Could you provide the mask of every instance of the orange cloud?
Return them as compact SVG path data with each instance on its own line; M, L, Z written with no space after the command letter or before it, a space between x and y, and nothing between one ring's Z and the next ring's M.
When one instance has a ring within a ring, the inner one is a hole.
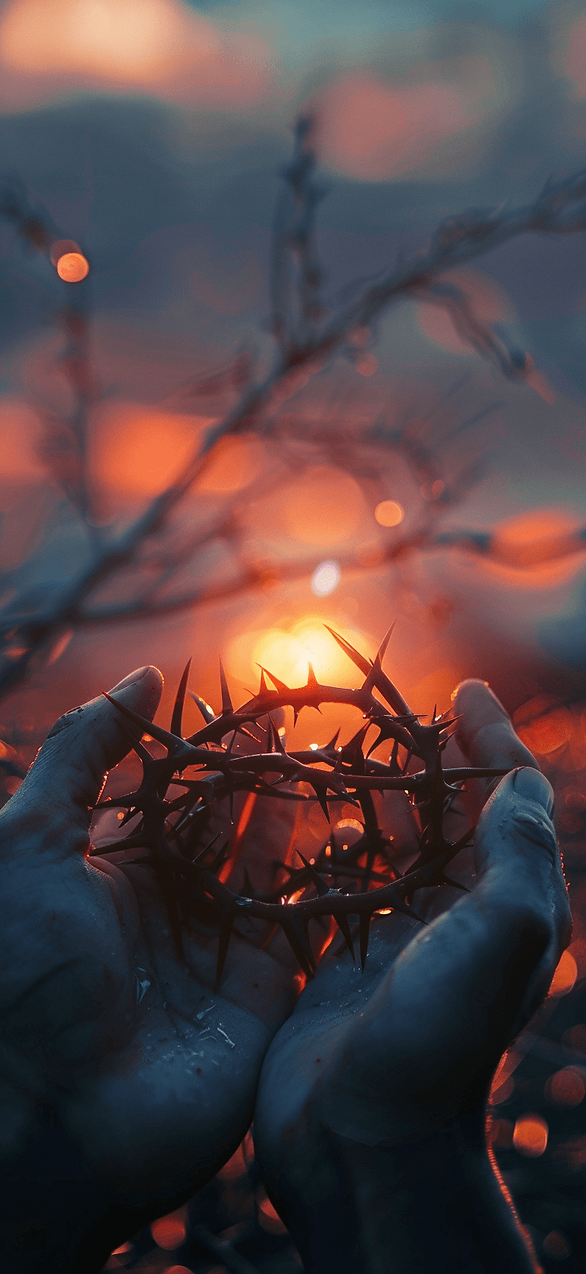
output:
M419 75L426 70L430 78L418 84L395 86L371 72L345 74L327 86L316 103L319 120L317 140L321 158L346 175L359 179L378 181L387 179L425 163L440 143L470 128L487 116L487 102L495 95L496 85L490 63L486 57L462 58L457 74L444 81L440 63L419 68Z
M260 37L240 30L236 33L221 30L180 0L9 0L0 17L0 67L3 72L0 99L5 107L29 106L64 92L94 89L148 94L191 105L218 108L244 104L265 95L272 81L269 48Z

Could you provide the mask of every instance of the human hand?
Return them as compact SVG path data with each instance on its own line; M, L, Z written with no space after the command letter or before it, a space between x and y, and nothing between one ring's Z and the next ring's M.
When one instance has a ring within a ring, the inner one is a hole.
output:
M571 932L568 900L551 819L553 804L550 786L513 730L507 715L483 682L463 682L456 698L459 746L474 766L516 768L499 783L480 816L473 851L464 851L449 869L471 892L446 887L416 891L413 905L429 923L425 927L397 912L374 919L365 972L356 971L349 953L327 953L292 1014L273 1041L263 1067L255 1114L255 1145L269 1193L297 1242L308 1272L328 1273L439 1270L517 1271L532 1269L531 1259L503 1199L486 1154L484 1134L485 1105L491 1079L501 1054L539 1006Z
M129 750L128 722L103 696L59 719L23 784L0 814L0 903L5 926L0 965L1 1034L0 1039L0 1268L15 1274L86 1274L99 1270L113 1248L148 1221L176 1207L205 1183L232 1154L249 1126L261 1063L271 1038L291 1010L297 992L296 965L233 934L218 995L214 990L218 931L193 924L183 934L183 959L172 939L166 910L151 868L126 863L124 848L113 858L88 857L90 817L107 773ZM292 807L272 801L269 820L258 797L239 865L252 853L256 862L269 861L292 835ZM118 702L151 720L160 698L162 679L156 668L145 668L123 681L114 693Z

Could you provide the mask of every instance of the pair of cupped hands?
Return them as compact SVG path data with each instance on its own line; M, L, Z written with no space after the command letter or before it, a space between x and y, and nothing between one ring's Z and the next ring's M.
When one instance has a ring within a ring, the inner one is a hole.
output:
M427 924L396 913L375 918L364 974L334 941L301 995L298 967L281 933L264 947L234 934L218 994L214 989L218 932L193 924L178 955L157 883L149 867L88 855L90 818L107 774L129 751L128 720L103 696L64 715L53 728L22 785L0 814L0 905L4 931L0 948L0 1270L16 1274L89 1274L141 1225L178 1207L216 1173L232 1155L253 1120L259 1156L269 1193L288 1222L309 1270L328 1270L328 1218L332 1193L361 1189L341 1162L363 1164L361 1180L368 1180L373 1155L390 1190L385 1154L411 1160L453 1129L466 1141L466 1121L481 1122L490 1081L501 1055L542 1001L571 930L568 899L552 823L552 790L486 684L468 680L456 692L457 744L470 765L510 769L483 806L469 863L459 859L450 868L471 891L447 887L417 891L414 905ZM257 797L239 866L260 881L291 838L293 805ZM158 671L149 666L127 677L112 693L117 701L151 720L157 708L163 681ZM387 805L398 854L416 852L415 827L404 795L392 793ZM363 1269L395 1269L374 1242ZM347 1203L357 1226L365 1210L388 1205L372 1200ZM476 784L479 810L489 789Z

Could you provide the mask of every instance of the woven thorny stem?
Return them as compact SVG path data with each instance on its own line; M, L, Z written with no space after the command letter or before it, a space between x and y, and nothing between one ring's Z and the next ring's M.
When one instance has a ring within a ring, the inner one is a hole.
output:
M354 957L349 917L358 917L361 963L364 968L371 917L379 910L396 910L421 921L411 902L416 888L456 883L444 873L449 861L473 839L473 826L454 843L444 835L444 815L467 779L502 776L503 769L463 767L443 768L442 755L456 721L433 713L429 725L422 723L384 672L381 664L392 630L388 632L372 662L361 654L331 628L329 632L366 677L356 690L319 684L310 664L306 686L291 688L262 668L258 694L235 710L221 664L222 711L217 717L199 696L192 693L206 724L189 738L182 735L182 719L190 665L185 668L178 690L169 731L158 727L113 699L116 708L134 725L133 746L143 765L142 783L135 792L100 802L96 809L124 808L123 825L138 816L139 820L131 834L93 852L103 855L136 848L143 852L131 862L152 866L159 881L177 950L182 954L182 927L192 917L218 923L220 932L216 981L219 985L232 932L240 917L253 917L282 928L305 975L312 976L317 965L308 934L309 921L332 915ZM364 830L352 846L340 851L332 836L312 864L299 855L303 865L298 870L278 862L289 878L270 895L236 894L218 876L229 842L219 849L207 830L217 802L241 791L307 804L317 800L329 820L328 802L354 803L362 813ZM363 712L365 723L346 745L337 746L338 732L324 748L288 752L270 714L289 705L296 718L303 707L319 708L322 703L350 704ZM406 873L400 875L391 858L391 844L378 823L372 792L405 791L419 814L421 827L417 857ZM266 750L244 755L234 750L239 733L261 743L254 730L263 719L267 720ZM166 747L165 757L154 758L136 737L136 728ZM372 753L385 741L393 740L389 762L376 759ZM299 785L310 785L315 795L305 795ZM170 787L184 789L179 796L168 795ZM377 736L366 746L371 729Z

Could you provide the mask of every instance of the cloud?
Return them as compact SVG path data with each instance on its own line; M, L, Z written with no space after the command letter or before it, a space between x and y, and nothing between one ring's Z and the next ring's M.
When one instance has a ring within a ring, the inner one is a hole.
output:
M69 93L92 90L151 95L171 102L212 109L232 108L251 103L266 95L272 85L271 51L263 39L249 29L221 29L180 0L9 0L0 14L0 106L4 109L24 109Z

